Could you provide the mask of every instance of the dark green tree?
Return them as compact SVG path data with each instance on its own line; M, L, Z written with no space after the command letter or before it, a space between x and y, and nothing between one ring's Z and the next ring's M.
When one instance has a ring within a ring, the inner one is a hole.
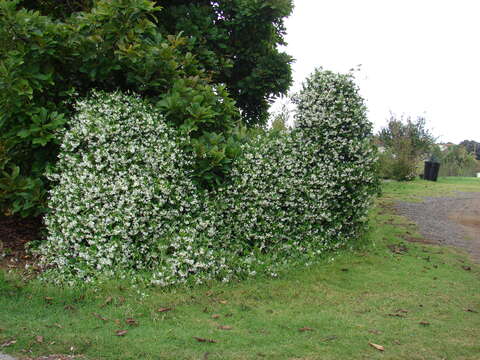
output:
M293 58L278 49L278 45L285 45L284 37L285 33L284 19L291 14L293 7L293 0L168 0L157 0L156 4L164 9L157 15L160 32L164 35L181 33L189 39L189 49L197 58L199 62L210 75L213 82L225 84L227 89L242 112L242 116L246 125L266 125L268 118L268 108L273 99L281 95L285 95L292 82L291 65ZM23 0L22 5L28 8L38 10L44 14L63 19L78 11L90 11L94 0Z
M480 160L480 142L477 142L473 140L465 140L458 144L462 146L470 153L475 154L477 160Z

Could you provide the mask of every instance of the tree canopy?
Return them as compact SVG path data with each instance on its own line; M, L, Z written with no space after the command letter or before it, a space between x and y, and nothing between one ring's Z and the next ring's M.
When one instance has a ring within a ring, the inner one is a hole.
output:
M156 0L155 4L163 9L156 15L158 30L162 35L181 34L188 38L189 51L194 54L202 67L210 75L212 82L225 84L227 89L242 112L242 118L247 125L266 125L269 105L276 96L285 95L292 82L291 64L294 58L278 49L278 45L285 45L284 37L285 33L284 19L291 14L293 7L293 0L178 0L174 1L164 0ZM21 5L30 9L39 10L42 14L61 19L65 19L75 12L92 10L95 0L67 0L60 2L53 0L22 0Z

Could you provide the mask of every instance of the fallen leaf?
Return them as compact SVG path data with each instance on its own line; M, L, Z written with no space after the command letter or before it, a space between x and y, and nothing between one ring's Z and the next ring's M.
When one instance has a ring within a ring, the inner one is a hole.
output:
M218 327L218 329L223 330L232 330L233 328L233 327L226 325L222 325Z
M128 332L128 330L116 330L115 332L116 336L123 336L127 334Z
M52 297L45 297L45 299L44 297L45 301L49 303L53 301L55 299Z
M478 311L471 309L467 308L466 310L465 308L465 311L473 313L478 313Z
M405 314L409 312L408 310L403 309L400 309L396 310L396 313L405 313Z
M221 304L225 304L224 305L228 303L228 301L224 300L219 300L220 305Z
M157 309L157 312L167 312L173 310L172 308L168 307L159 307L161 308Z
M101 306L102 307L104 307L108 305L113 301L113 297L111 296L109 296Z
M382 333L381 331L374 329L370 329L372 330L368 330L368 332L373 334L377 334L377 335Z
M233 315L233 313L229 313L225 314L225 317L232 317Z
M108 322L108 319L104 317L97 313L92 313L93 316L101 320L106 322L107 320Z
M216 340L203 338L198 337L194 337L194 339L195 339L199 342L213 343L217 343L217 341Z
M467 271L470 271L471 269L471 267L469 266L462 266L463 269Z
M222 316L218 314L214 314L210 317L213 319L217 319L221 317Z
M13 339L12 339L10 340L9 340L1 344L0 347L7 347L12 345L16 343L17 341Z
M369 345L380 351L384 351L386 349L382 346L377 344L371 343L369 343Z
M119 319L114 319L114 321L116 325L120 326L121 322Z
M389 315L387 316L396 317L406 317L406 315L399 313L390 313L386 315Z
M138 326L138 322L134 319L132 318L128 318L124 321L129 325L136 326Z
M431 325L430 324L430 323L426 321L422 321L418 323L425 326Z
M401 342L397 340L392 341L397 345L401 345Z
M325 341L332 341L338 339L338 337L334 335L330 335L332 336L329 336L323 339Z
M75 307L71 305L67 305L63 308L66 310L74 311L75 309Z
M309 327L305 327L298 329L298 331L303 332L310 331L314 331L314 329Z
M36 337L35 339L37 343L43 343L44 341L44 340L43 336L39 336L41 335L37 336Z
M47 328L51 328L56 327L61 329L63 328L60 324L56 323L52 324L54 325L46 325Z

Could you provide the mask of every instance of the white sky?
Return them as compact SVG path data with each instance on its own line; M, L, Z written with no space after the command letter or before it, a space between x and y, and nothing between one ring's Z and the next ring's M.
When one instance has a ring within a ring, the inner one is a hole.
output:
M295 84L291 90L297 92L302 81L315 67L322 66L326 69L343 72L362 64L357 80L369 110L369 117L377 130L386 123L390 110L397 114L426 115L428 125L440 141L457 143L466 139L480 140L480 0L295 0L294 14L286 20L288 45L285 51L297 59L293 66Z

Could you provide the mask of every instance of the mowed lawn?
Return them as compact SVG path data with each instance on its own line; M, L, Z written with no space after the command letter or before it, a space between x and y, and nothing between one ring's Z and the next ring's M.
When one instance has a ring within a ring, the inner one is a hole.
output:
M480 359L480 266L471 262L466 254L459 250L419 243L410 243L404 239L419 237L413 224L394 214L390 204L396 199L420 200L419 196L449 195L457 191L480 191L480 179L448 178L435 183L420 180L410 183L387 183L371 215L371 229L366 239L354 241L355 247L327 255L319 264L282 274L276 279L257 278L229 284L216 283L194 288L135 288L118 282L99 287L71 288L57 288L34 282L25 285L16 275L0 273L0 352L26 357L50 354L82 354L87 359L456 359Z

